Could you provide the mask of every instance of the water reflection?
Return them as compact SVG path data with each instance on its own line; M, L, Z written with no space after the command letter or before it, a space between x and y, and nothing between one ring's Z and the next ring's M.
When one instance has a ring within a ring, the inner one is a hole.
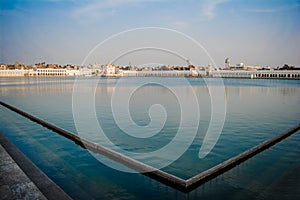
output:
M193 191L187 194L176 191L144 176L136 175L128 175L106 168L94 160L88 153L50 131L1 108L1 131L7 134L28 153L35 162L39 163L51 177L70 193L77 194L73 197L80 197L79 190L98 198L108 195L117 196L121 194L129 198L142 197L146 194L150 198L172 198L176 199L187 198L197 199L202 198L226 199L255 198L268 198L282 186L289 183L285 182L292 172L296 174L300 162L299 157L299 132L268 150ZM197 136L187 152L178 160L163 170L184 178L188 178L233 156L299 123L300 115L299 103L300 99L300 81L228 79L224 80L227 98L227 113L225 125L220 139L210 155L204 159L199 159L197 155L210 120L211 102L209 94L204 82L198 79L189 80L198 99L201 118ZM137 90L133 95L129 103L131 115L134 121L141 126L149 124L148 111L150 106L158 103L163 105L168 113L166 125L160 134L147 140L135 139L124 134L115 124L111 111L111 98L117 79L100 78L95 94L96 104L96 110L99 121L107 132L110 139L124 149L137 152L153 151L169 142L178 128L181 113L176 98L167 88L155 85L148 85ZM0 95L2 100L70 131L76 132L74 125L72 113L72 95L74 79L36 78L15 79L0 79ZM176 84L175 79L163 79L171 82L176 87L181 87L187 102L192 95L183 86ZM83 93L85 89L89 89L88 84L91 79L81 78ZM128 77L128 83L123 87L131 87L138 79ZM295 194L297 189L293 188L295 181L290 184L290 193ZM87 127L86 130L92 133L93 127ZM42 155L36 154L37 150ZM276 193L277 197L283 197ZM189 121L193 120L192 116Z
M200 118L197 136L194 143L184 156L178 160L171 166L165 170L180 176L189 177L225 160L251 147L297 123L300 116L299 102L300 96L300 87L297 81L286 81L280 82L272 80L268 81L264 80L230 79L224 81L226 94L227 110L225 125L219 142L216 147L206 159L201 160L196 156L208 128L211 116L211 98L204 81L200 79L189 79L198 101L200 112ZM115 122L111 106L111 97L119 78L78 78L83 98L86 91L90 90L91 82L98 80L98 85L95 92L96 111L99 123L110 139L120 147L133 152L146 152L153 151L162 147L172 140L178 129L181 118L180 104L176 96L166 87L155 84L148 84L136 90L128 101L130 116L137 125L142 126L148 125L150 121L149 114L149 109L152 105L159 104L163 106L167 114L167 120L161 132L153 137L146 139L133 138L124 133ZM76 133L72 112L72 95L75 78L25 78L23 79L1 79L1 99L16 106L66 129ZM186 87L177 83L175 78L164 78L163 81L178 88L186 103L193 109L189 102L192 95ZM94 126L87 126L85 130L90 140L98 142ZM133 87L142 78L128 78L121 87L128 88ZM189 113L188 118L184 126L189 127L189 122L193 122L193 113ZM82 113L88 121L90 116ZM158 115L155 120L161 120ZM119 99L120 103L125 99Z

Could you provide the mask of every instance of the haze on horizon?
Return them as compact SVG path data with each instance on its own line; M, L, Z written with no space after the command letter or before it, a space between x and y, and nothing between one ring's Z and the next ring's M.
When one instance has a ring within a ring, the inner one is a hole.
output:
M249 65L271 66L272 67L281 66L285 63L300 67L300 22L300 0L214 0L167 1L147 0L105 0L101 1L93 0L84 0L80 1L70 0L0 0L0 44L1 48L0 55L0 63L13 63L17 61L27 64L32 64L40 62L64 64L81 64L86 55L98 44L113 35L125 30L144 27L159 27L177 30L197 40L209 53L219 68L224 66L225 57L230 57L232 65L242 62ZM104 64L107 60L100 55L95 58L98 63ZM166 59L165 64L175 64L171 57ZM118 48L123 43L118 43L114 48ZM191 50L190 54L198 54ZM123 65L128 65L128 63L117 63ZM209 64L204 61L203 66Z

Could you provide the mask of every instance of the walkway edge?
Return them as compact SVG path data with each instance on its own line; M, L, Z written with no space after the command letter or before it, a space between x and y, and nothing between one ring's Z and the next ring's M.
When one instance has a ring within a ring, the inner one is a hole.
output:
M27 157L2 133L0 131L0 143L7 152L11 157L28 177L38 188L45 197L50 200L71 200L72 198L70 197L44 173Z
M215 177L233 168L243 162L271 147L277 143L288 137L299 130L300 130L300 123L292 128L272 138L267 140L252 148L247 150L240 154L227 160L222 163L215 166L191 178L187 180L186 181L186 187L190 190L197 187L207 181L210 180Z

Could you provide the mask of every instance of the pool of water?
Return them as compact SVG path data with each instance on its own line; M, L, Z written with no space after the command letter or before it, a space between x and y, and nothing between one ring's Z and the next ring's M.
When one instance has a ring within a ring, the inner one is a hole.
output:
M120 98L113 101L122 106L124 101L128 103L128 107L132 121L140 127L146 127L152 121L148 109L153 105L161 105L166 113L154 113L157 125L161 125L160 121L166 120L159 132L151 137L143 138L133 137L125 133L116 122L111 102L119 79L113 78L109 79L101 78L97 81L97 86L94 92L96 117L106 136L119 148L132 152L143 154L134 158L147 163L154 163L157 158L146 154L163 147L171 141L180 126L188 127L184 130L195 130L191 127L196 119L195 113L191 112L185 115L184 123L180 125L181 115L180 103L188 104L191 111L197 105L200 110L199 128L196 135L191 144L181 157L161 170L185 179L189 178L246 150L266 140L299 123L300 115L300 82L296 80L271 80L227 79L223 80L226 97L226 118L220 137L213 149L205 158L199 158L198 154L209 125L212 107L209 93L205 82L201 79L188 78L188 85L182 85L177 78L149 78L146 85L136 89L129 100ZM298 132L277 145L191 192L186 194L180 192L142 175L121 172L108 167L98 160L114 163L103 157L90 153L68 140L45 128L6 109L1 106L0 131L8 137L38 166L53 180L75 199L96 198L118 198L131 199L150 198L163 199L167 198L178 199L196 199L205 197L214 198L238 199L247 197L252 198L267 198L271 196L274 188L278 188L290 173L297 173L300 165L299 152L300 137ZM28 78L6 79L1 80L1 100L63 128L97 143L111 147L103 142L98 136L94 126L89 126L92 117L89 112L81 111L86 120L79 122L87 125L84 134L77 132L73 117L72 104L74 78ZM137 86L141 78L127 78L118 86L121 91L126 91ZM80 93L83 97L89 88L89 84L93 79L82 78L77 80L82 86ZM127 122L125 113L118 113L122 116L118 121L123 127ZM292 187L287 192L295 194L295 183L286 183ZM192 92L197 98L198 105L191 104ZM178 100L177 95L183 95L183 102ZM220 84L211 79L212 85ZM84 108L88 100L80 104ZM173 89L179 94L174 94ZM129 126L128 130L134 130Z

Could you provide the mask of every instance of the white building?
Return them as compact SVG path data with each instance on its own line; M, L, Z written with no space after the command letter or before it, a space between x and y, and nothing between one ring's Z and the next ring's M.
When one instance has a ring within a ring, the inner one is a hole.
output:
M107 76L115 76L116 74L116 69L114 65L110 64L109 64L105 66L104 69L104 75Z
M35 68L32 70L30 70L28 75L31 76L66 76L67 74L66 69L56 69L40 68Z
M80 68L78 72L78 75L81 76L92 76L92 70L86 67L82 67L84 68Z
M90 70L84 71L77 70L57 69L39 68L33 68L35 69L25 70L21 69L21 70L16 69L12 70L0 70L0 77L14 77L33 76L79 76L90 75L91 73L91 71Z
M66 75L69 76L79 76L80 75L80 71L79 70L69 69L71 70L66 70Z
M0 70L0 77L21 77L27 75L28 75L29 71L30 70Z

